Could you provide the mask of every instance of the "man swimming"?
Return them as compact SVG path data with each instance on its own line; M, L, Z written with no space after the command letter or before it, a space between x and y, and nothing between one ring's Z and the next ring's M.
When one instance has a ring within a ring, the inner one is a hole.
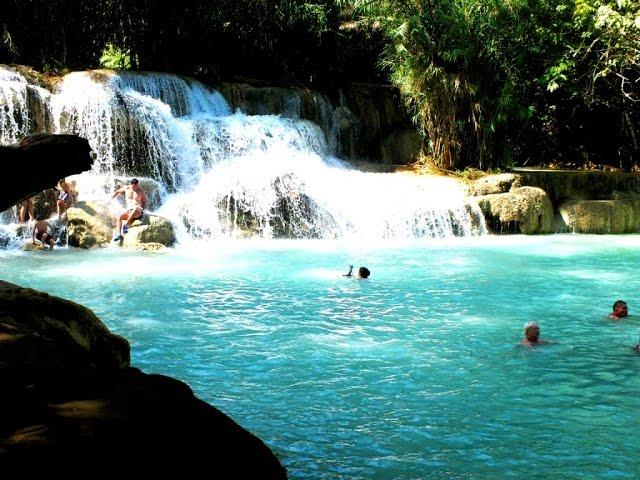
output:
M628 306L626 302L622 300L617 300L613 305L613 312L609 316L610 319L615 320L619 320L628 316Z
M548 344L548 341L540 338L540 329L539 325L535 322L531 321L524 325L524 332L525 338L518 344L525 346L533 347L534 346Z

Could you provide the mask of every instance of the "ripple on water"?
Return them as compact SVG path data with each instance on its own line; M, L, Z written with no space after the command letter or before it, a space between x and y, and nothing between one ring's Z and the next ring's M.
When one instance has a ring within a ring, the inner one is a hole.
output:
M305 248L303 243L219 246L215 255L176 251L164 255L122 254L115 252L56 252L52 255L1 255L4 279L67 297L93 308L111 329L131 340L133 365L147 371L171 375L187 382L201 398L212 403L268 443L287 467L290 478L410 479L427 478L636 478L640 401L639 355L633 355L629 348L640 336L640 319L632 317L617 323L605 318L616 298L634 299L640 289L638 237L604 239L576 236L551 236L543 238L526 237L452 240L400 246L387 245L361 248L322 243ZM525 321L538 320L544 337L557 342L544 348L517 348ZM374 265L370 281L342 279L345 264Z

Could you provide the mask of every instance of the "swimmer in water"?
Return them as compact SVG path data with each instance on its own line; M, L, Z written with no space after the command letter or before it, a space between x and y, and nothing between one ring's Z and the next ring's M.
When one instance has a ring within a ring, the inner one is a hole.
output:
M525 338L518 344L525 346L532 347L534 346L548 344L548 341L540 338L540 328L537 323L532 321L525 324L524 329L524 334Z

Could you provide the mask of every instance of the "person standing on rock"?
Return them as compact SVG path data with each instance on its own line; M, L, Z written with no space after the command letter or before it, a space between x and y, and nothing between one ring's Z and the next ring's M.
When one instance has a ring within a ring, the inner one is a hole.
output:
M56 202L58 219L66 212L69 207L73 206L75 199L70 187L64 177L58 181L56 188L59 192L58 198Z
M142 218L144 210L147 206L147 197L146 193L139 185L138 179L132 178L129 185L118 188L113 194L112 199L124 194L127 211L117 216L116 231L113 241L120 241L127 232L133 221Z
M19 221L22 224L26 223L27 214L30 222L35 220L33 198L29 197L28 199L21 201L18 213Z

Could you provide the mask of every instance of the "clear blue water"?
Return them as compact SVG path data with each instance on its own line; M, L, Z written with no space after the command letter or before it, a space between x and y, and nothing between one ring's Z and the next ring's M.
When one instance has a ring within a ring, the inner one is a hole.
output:
M284 463L292 479L456 479L531 478L619 479L640 477L640 357L630 350L640 335L640 236L552 236L534 237L491 237L363 246L333 242L291 241L221 243L160 253L66 250L29 253L0 252L2 279L75 300L92 308L111 329L131 340L133 365L146 371L174 376L188 383L200 397L222 410L266 442ZM525 321L538 320L544 337L557 343L537 350L517 347ZM632 317L617 323L606 319L614 299L627 299ZM373 275L366 282L341 278L349 264L369 266Z

